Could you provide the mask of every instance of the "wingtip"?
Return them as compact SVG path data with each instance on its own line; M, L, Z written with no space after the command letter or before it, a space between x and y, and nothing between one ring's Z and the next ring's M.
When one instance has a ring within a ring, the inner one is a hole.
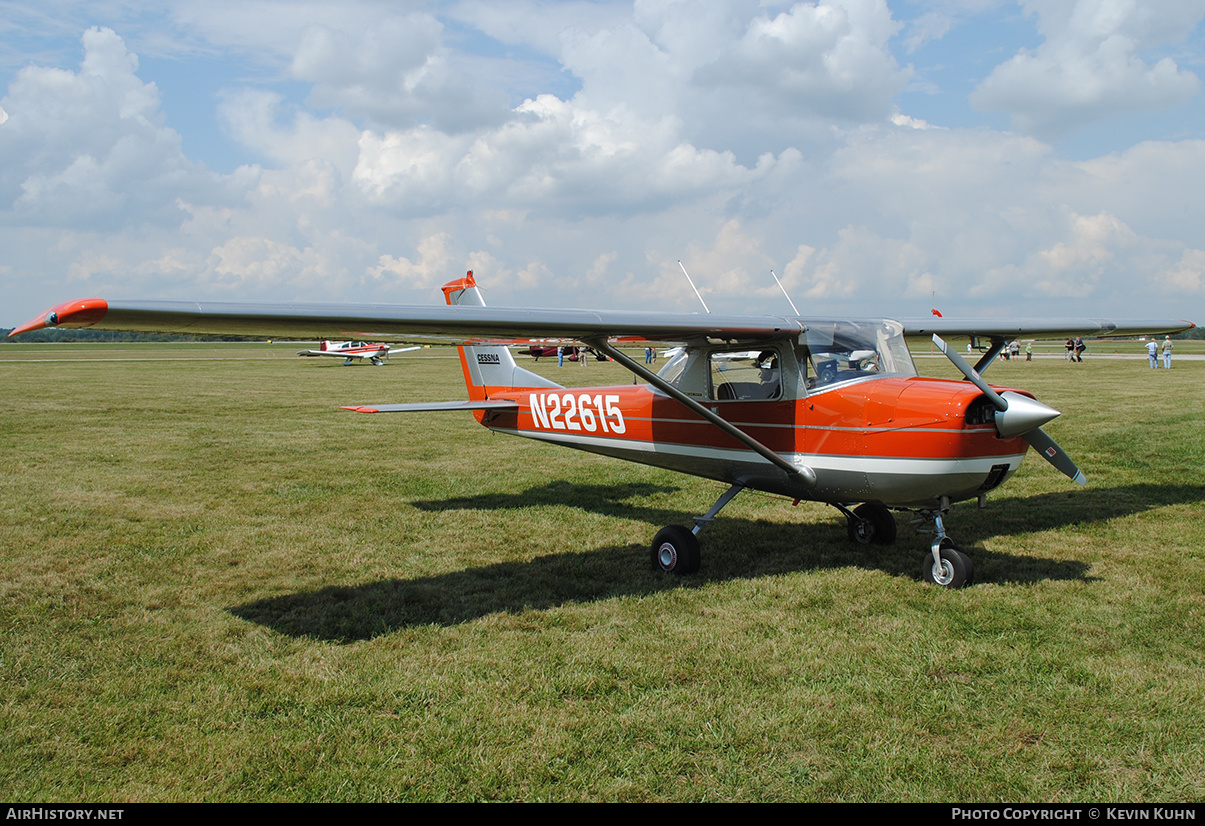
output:
M53 325L47 322L52 313L48 311L41 314L35 318L13 329L8 335L9 338L28 332L46 328Z
M99 298L88 298L62 303L56 306L14 329L8 336L11 337L31 331L53 327L81 328L91 326L101 321L108 312L108 302Z
M368 413L376 413L380 411L376 408L367 406L341 406L341 409L348 410L353 412Z
M41 329L46 326L43 322L43 318L41 317L23 324L13 329L6 337L10 338L20 334L34 330Z

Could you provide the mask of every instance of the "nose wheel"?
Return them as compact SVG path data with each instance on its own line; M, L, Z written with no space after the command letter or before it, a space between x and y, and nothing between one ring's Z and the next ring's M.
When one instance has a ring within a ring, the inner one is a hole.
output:
M970 586L973 582L973 563L970 557L947 538L944 538L931 555L927 555L922 566L922 578L928 583L952 589Z
M953 542L944 529L943 514L949 509L949 499L942 496L940 509L933 511L923 511L914 523L932 521L934 527L930 530L918 527L917 531L923 533L932 532L934 537L931 547L931 553L927 555L922 565L922 578L929 583L952 589L967 587L974 583L973 562L969 556Z

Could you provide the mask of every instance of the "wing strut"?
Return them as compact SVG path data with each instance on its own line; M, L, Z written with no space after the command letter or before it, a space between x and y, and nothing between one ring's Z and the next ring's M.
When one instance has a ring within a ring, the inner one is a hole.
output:
M795 466L780 455L676 388L614 347L605 338L583 338L585 343L607 355L635 374L742 443L787 473L788 477L801 480L808 488L816 486L817 480L815 472L807 466Z
M973 368L976 373L981 374L991 365L1007 345L1007 339L993 338L991 341L991 347L986 351Z

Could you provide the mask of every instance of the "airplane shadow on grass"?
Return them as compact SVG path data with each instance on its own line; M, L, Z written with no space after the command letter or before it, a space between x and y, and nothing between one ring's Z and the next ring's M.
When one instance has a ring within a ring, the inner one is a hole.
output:
M493 614L547 609L571 603L650 594L677 588L698 588L713 582L855 566L917 580L929 537L915 536L902 515L898 515L899 537L893 546L859 546L848 541L844 518L802 524L720 517L702 536L703 564L700 573L679 579L652 571L648 545L614 545L537 557L528 561L499 563L418 579L392 579L345 587L332 587L257 601L229 609L233 615L286 634L342 642L370 639L404 628L434 624L451 626ZM1045 580L1090 579L1088 563L984 551L980 543L991 537L1043 532L1100 522L1169 505L1205 501L1205 486L1140 484L1114 488L1052 493L994 501L988 511L977 511L972 504L956 507L947 523L956 541L973 555L977 583L1025 585ZM503 510L552 503L647 522L652 526L691 522L687 513L626 503L630 498L675 492L673 487L637 484L602 486L560 482L514 495L484 495L413 504L424 510Z
M408 502L415 508L428 512L471 510L502 510L521 509L542 506L568 506L595 513L641 519L668 519L681 521L685 517L680 510L656 510L632 504L630 500L641 499L660 494L675 494L681 489L676 486L637 482L606 485L587 485L558 480L537 487L533 487L519 494L487 493L464 497L453 497L441 500L423 500Z

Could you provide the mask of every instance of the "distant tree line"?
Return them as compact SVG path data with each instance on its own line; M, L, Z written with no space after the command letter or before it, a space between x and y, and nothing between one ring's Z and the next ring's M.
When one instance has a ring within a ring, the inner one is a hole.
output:
M167 342L222 341L232 342L245 341L263 341L266 337L224 336L206 336L154 333L141 333L61 328L47 328L26 333L14 339L7 337L13 328L0 328L0 341L18 343L43 342Z

